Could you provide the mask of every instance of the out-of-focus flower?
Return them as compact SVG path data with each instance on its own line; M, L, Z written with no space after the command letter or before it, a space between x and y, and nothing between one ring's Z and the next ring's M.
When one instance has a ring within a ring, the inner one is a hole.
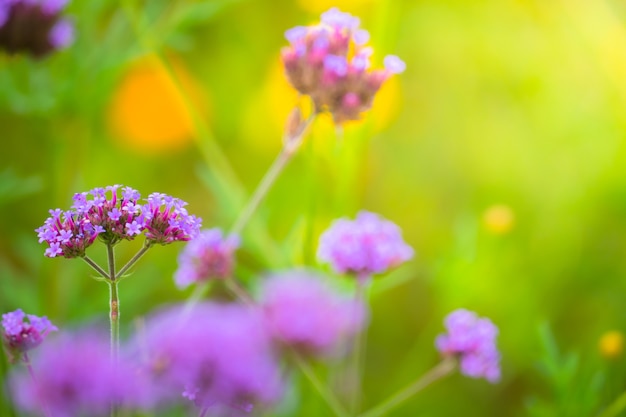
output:
M0 4L0 48L4 49L9 53L27 52L37 57L42 57L56 50L65 48L73 42L74 36L74 29L73 24L61 16L68 0L2 0Z
M413 249L405 243L402 237L400 227L374 213L361 210L354 221L343 218L334 221L329 228L321 235L317 255L320 261L330 263L334 270L339 273L349 273L364 277L384 272L412 258L414 254Z
M603 334L600 339L598 343L599 352L604 358L609 359L616 359L621 357L623 353L624 347L624 336L622 332L618 331L610 331Z
M261 304L269 329L277 340L305 354L326 355L334 353L366 324L366 310L364 305L354 300L343 297L324 283L324 277L311 271L296 270L284 272L270 277L262 285Z
M177 241L187 241L198 234L201 224L201 219L189 214L184 207L186 203L179 199L160 193L152 193L145 204L141 204L139 192L129 187L114 185L74 194L72 209L64 212L60 209L50 210L51 215L42 226L36 229L40 243L45 242L50 246L45 252L45 256L52 257L62 255L67 258L81 257L85 255L85 251L98 237L107 244L115 244L122 240L132 240L143 231L149 244L157 243L165 244Z
M45 404L50 409L50 414L56 417L95 416L109 416L111 404L117 404L126 408L135 408L145 405L147 400L145 385L138 380L131 364L125 362L124 358L120 358L116 367L111 360L109 352L109 343L105 337L93 332L74 335L66 334L42 346L33 357L32 366L36 373L36 383L29 375L22 372L14 374L11 379L18 406L24 411L39 415L41 405Z
M153 382L153 393L160 401L159 408L179 401L191 401L201 409L209 407L229 407L237 409L250 410L254 407L272 404L279 399L282 392L279 368L267 333L257 310L237 305L225 305L206 303L197 305L191 310L175 308L160 312L147 320L144 334L138 334L135 343L135 348L143 369Z
M50 321L46 316L40 317L34 315L26 314L20 309L2 315L3 339L13 360L17 360L20 355L40 345L49 332L59 330Z
M124 149L144 155L158 155L186 148L191 142L195 134L193 119L188 107L190 103L193 107L206 119L207 100L198 84L177 60L172 60L171 65L177 80L172 79L172 75L163 65L159 59L153 56L148 56L133 63L124 74L111 100L108 113L108 121L115 138ZM186 97L191 101L186 103Z
M183 289L194 283L215 279L224 279L231 276L234 265L234 252L239 245L239 240L234 237L225 237L220 229L216 228L201 231L197 237L188 242L186 246L179 256L178 262L179 266L174 276L174 280L179 288Z
M364 45L369 41L369 32L359 28L360 20L348 13L341 12L335 7L322 14L320 24L307 27L300 26L287 30L285 36L291 45L282 50L282 59L288 80L297 91L312 98L317 111L330 111L336 123L342 123L348 120L358 120L362 112L370 108L377 91L390 76L405 71L405 63L397 57L389 54L384 60L384 69L370 71L370 58L373 53L373 48Z
M505 234L512 230L515 224L515 215L513 211L509 206L501 204L490 206L483 214L483 223L488 231L495 234Z
M464 375L474 378L484 378L493 383L500 379L500 355L495 343L498 329L488 318L480 318L473 312L463 309L458 309L448 315L445 320L446 334L439 335L436 340L436 347L443 356L454 356L459 358L461 371Z

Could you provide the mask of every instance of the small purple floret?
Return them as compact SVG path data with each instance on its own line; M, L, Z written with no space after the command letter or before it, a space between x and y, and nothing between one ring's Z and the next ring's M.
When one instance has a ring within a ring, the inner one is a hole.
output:
M402 237L400 227L374 213L361 211L354 220L342 218L334 221L329 228L321 235L317 255L320 261L330 263L334 270L339 273L348 273L363 277L384 272L412 258L414 254L413 249L405 243Z
M437 336L436 347L443 356L455 356L459 358L461 371L464 375L474 378L484 378L493 383L497 382L500 378L500 354L495 344L495 340L498 333L497 327L487 318L480 318L473 312L463 309L459 309L449 314L444 321L448 333Z
M398 57L394 55L387 55L384 59L384 66L386 70L394 74L400 74L406 70L406 66L405 62Z
M45 317L39 317L34 315L26 314L20 309L2 315L3 340L9 349L9 353L17 355L24 353L40 345L49 332L59 330Z

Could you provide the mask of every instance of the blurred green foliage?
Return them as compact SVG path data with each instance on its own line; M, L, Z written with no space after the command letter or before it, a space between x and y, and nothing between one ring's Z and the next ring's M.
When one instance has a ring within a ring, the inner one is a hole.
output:
M438 360L432 341L442 329L442 319L450 310L464 306L492 319L501 329L503 381L494 386L457 375L436 384L389 415L486 416L585 416L597 414L624 391L624 358L603 362L597 349L598 338L608 330L626 331L626 174L626 5L614 0L336 1L336 5L359 15L372 34L378 64L386 53L395 53L407 61L408 71L399 78L400 90L381 106L397 108L382 125L372 115L338 133L319 124L267 198L245 234L237 272L250 286L271 268L315 264L316 239L333 218L354 214L361 207L377 212L399 224L418 255L413 262L376 281L370 293L373 315L368 337L365 377L365 407L374 406L430 368ZM49 317L62 328L94 320L105 321L107 287L89 279L91 271L78 260L46 259L33 230L44 222L49 208L68 207L73 193L115 183L130 185L143 193L161 191L188 200L190 212L203 216L205 227L228 227L281 146L281 125L276 122L277 102L291 107L293 97L268 90L286 29L317 19L307 2L252 0L226 1L125 1L84 0L72 2L68 11L78 27L75 45L44 60L0 54L0 130L4 148L0 155L0 312L19 308ZM190 73L210 110L194 109L196 136L181 151L157 153L132 151L110 128L107 116L112 98L132 63L149 53L165 61L169 72L177 62ZM129 332L132 320L158 304L184 299L188 294L174 289L172 277L180 247L155 247L121 286L122 318ZM320 416L329 412L305 381L294 375L294 388L277 415ZM513 214L511 229L500 234L484 215L495 204L507 206ZM140 243L119 245L121 262L131 257ZM95 245L89 255L103 261L104 249ZM549 322L552 332L536 330L544 322Z

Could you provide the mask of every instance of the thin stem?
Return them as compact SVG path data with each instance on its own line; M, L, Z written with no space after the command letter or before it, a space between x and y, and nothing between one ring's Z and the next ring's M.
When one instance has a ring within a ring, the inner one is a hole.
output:
M204 407L200 409L199 417L205 417L206 414L208 410L208 407Z
M449 374L455 369L456 363L455 359L452 357L447 357L445 359L416 381L392 396L379 405L367 412L359 416L362 417L377 417L385 415L393 409L407 400L429 385L445 376Z
M114 281L108 281L110 292L110 325L111 357L114 364L115 364L117 360L119 349L119 330L120 308L118 292L118 282Z
M38 381L36 377L29 358L28 354L24 351L23 357L23 361L27 368L29 374L37 392L37 398L39 402L40 400L40 405L45 416L46 417L50 417L51 414L44 399L38 394L40 389Z
M144 254L151 248L150 244L145 243L143 247L117 272L116 276L122 278L124 273L126 273Z
M358 415L359 411L362 393L362 384L361 384L363 360L365 346L367 334L367 327L364 327L362 331L355 335L353 356L351 358L352 360L349 371L350 401L350 409L353 415ZM365 291L366 287L369 282L369 276L359 276L357 280L355 295L355 305L362 305L366 302L365 297ZM355 315L357 310L355 307Z
M115 258L114 249L113 245L109 243L109 244L105 245L107 246L107 254L109 273L109 278L111 281L115 281L116 279L115 264Z
M626 392L624 392L611 403L598 417L614 417L619 415L621 411L626 408Z
M252 216L279 176L288 162L295 153L299 147L309 126L316 116L314 112L303 124L300 128L298 134L286 142L281 151L262 179L245 207L240 214L230 231L229 235L239 235Z
M248 305L253 307L256 305L253 299L234 277L228 277L225 281L227 287L236 297L238 299Z
M300 369L317 391L321 398L323 398L329 407L335 414L338 417L348 417L348 413L344 409L335 396L328 388L327 386L320 381L310 366L296 351L292 349L292 355Z
M106 280L109 280L110 278L109 274L105 271L96 263L90 258L86 255L81 258L85 261L85 262L95 270L100 275Z

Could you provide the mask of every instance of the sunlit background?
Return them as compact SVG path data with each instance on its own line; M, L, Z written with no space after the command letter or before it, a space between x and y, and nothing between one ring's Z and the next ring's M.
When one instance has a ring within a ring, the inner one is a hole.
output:
M284 77L279 58L286 28L316 22L320 13L333 5L359 16L372 35L377 67L386 54L396 54L407 62L407 71L386 84L363 121L349 123L339 132L326 117L319 118L302 148L286 169L244 233L237 273L252 289L265 271L297 265L315 265L316 240L332 219L368 209L396 222L417 254L414 260L374 282L370 296L373 318L368 334L364 384L366 408L376 405L438 362L433 338L443 330L443 316L461 306L491 318L500 329L503 379L495 385L457 375L436 383L389 415L394 416L595 416L625 390L621 332L626 329L626 3L614 0L298 0L130 1L76 0L67 9L77 28L74 46L41 60L0 54L0 311L23 310L48 317L60 327L74 327L91 321L106 321L108 287L89 278L93 273L79 260L47 259L35 233L52 208L69 208L73 193L113 184L131 185L145 195L158 190L189 201L188 211L204 218L204 227L230 227L243 203L281 148L282 126L298 98ZM121 286L123 332L132 331L132 322L158 304L184 299L190 293L176 290L172 278L181 244L153 248ZM299 403L299 417L331 414L304 380L288 401ZM129 259L141 242L118 245L119 259ZM92 246L89 255L104 260L104 246ZM0 415L12 415L6 397ZM291 415L287 405L275 415Z

